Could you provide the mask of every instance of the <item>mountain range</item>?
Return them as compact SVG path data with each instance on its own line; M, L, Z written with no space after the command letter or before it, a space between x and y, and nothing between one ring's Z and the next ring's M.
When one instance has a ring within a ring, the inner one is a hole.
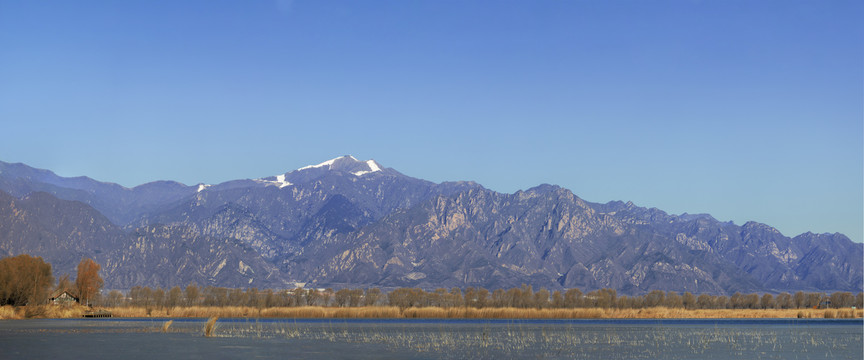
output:
M407 176L372 160L364 161L345 156L269 177L188 186L174 181L159 181L129 188L84 177L67 178L22 164L0 163L0 257L26 253L44 258L54 266L55 273L72 273L82 257L91 257L101 264L106 288L127 289L137 285L167 287L192 283L231 287L285 288L296 287L463 287L507 288L528 284L538 288L615 289L624 294L640 294L653 290L719 294L794 291L862 291L864 256L862 245L841 234L803 234L789 238L770 226L750 221L742 225L719 221L707 214L672 215L655 208L639 207L630 202L591 203L556 185L542 185L512 194L498 193L473 182L432 182Z

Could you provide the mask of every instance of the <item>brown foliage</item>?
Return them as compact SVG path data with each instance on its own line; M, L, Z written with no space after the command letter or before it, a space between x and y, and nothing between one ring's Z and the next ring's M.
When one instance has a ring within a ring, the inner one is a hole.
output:
M29 304L34 305L46 303L53 280L51 265L43 261L41 257L32 257L23 253L22 255L0 259L0 306L5 305L21 306Z
M79 264L77 268L77 277L75 283L81 303L88 304L101 289L103 285L103 281L98 273L101 267L96 262L89 258L84 258Z
M68 291L73 292L77 289L75 289L71 280L69 274L64 274L60 276L54 289L56 291Z

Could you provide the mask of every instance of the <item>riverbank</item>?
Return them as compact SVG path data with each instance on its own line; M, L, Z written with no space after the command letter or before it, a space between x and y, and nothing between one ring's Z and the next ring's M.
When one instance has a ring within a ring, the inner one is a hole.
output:
M612 309L590 308L560 309L488 308L481 309L458 307L448 308L434 307L404 308L385 306L363 307L319 307L315 306L259 308L249 307L193 307L154 308L136 307L97 308L92 310L105 310L111 313L113 317L130 318L207 318L211 317L228 318L258 317L263 318L416 318L495 319L709 319L734 318L864 318L864 310L842 309L707 309L693 310L659 307L639 309ZM84 306L62 306L47 305L34 307L0 307L0 319L49 318L79 318L92 309Z

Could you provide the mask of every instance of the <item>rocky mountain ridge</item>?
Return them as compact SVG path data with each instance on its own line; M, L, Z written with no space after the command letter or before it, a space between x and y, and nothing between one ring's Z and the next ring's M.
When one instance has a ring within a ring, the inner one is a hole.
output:
M582 289L613 288L622 293L638 294L657 289L706 293L806 291L862 291L862 245L840 234L803 234L789 239L768 225L751 222L741 225L719 221L708 215L675 215L618 201L601 204L586 202L568 190L548 184L510 194L497 193L472 182L435 183L410 177L376 163L345 156L270 177L191 186L166 181L147 184L130 189L85 178L62 178L46 170L0 162L0 255L27 253L45 257L59 271L66 271L83 256L91 256L103 264L107 288L128 288L135 285L166 286L197 284L237 287L349 286L354 287L514 287L524 283L552 289L577 287Z

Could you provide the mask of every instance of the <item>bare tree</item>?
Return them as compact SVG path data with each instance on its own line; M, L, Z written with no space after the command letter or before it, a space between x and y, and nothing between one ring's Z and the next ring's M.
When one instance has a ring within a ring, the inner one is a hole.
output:
M344 289L337 290L334 295L334 299L337 306L342 307L346 307L350 305L350 292L352 291L347 288L342 288Z
M683 301L681 297L677 292L673 291L667 291L665 299L665 306L672 308L678 308L683 307Z
M69 274L63 274L58 280L57 284L55 288L55 292L58 291L69 291L71 292L75 290L75 288Z
M715 303L712 298L712 296L705 294L700 294L697 298L696 303L696 307L702 309L709 309L714 307L714 303Z
M165 305L165 291L161 287L157 287L156 289L151 292L151 294L152 304L157 308L163 308Z
M374 306L382 296L382 291L378 288L371 288L365 290L364 305L367 306Z
M791 294L785 292L777 295L775 299L775 306L780 309L789 309L794 307L792 296Z
M557 290L552 293L552 302L551 306L554 308L563 308L565 305L564 297L561 292L561 291Z
M533 299L533 305L539 309L548 308L550 305L550 293L546 288L542 288L534 294Z
M190 283L185 289L184 294L186 306L191 306L198 305L198 300L200 293L198 286L194 283Z
M122 304L124 296L123 295L119 290L111 290L108 295L106 302L106 305L110 307L118 307Z
M664 305L665 299L665 293L661 290L654 290L649 293L645 295L645 299L644 304L645 307L656 307Z
M583 295L582 291L577 288L571 288L566 291L564 295L564 302L566 307L570 308L574 308L581 305Z
M0 259L0 305L9 305L18 306L32 304L44 304L47 299L53 280L51 265L43 261L41 257L32 257L23 253L22 255Z
M455 307L459 307L463 306L464 302L464 298L461 289L457 287L453 287L450 291L448 299L449 305Z
M803 291L799 291L794 294L793 301L795 308L799 308L806 307L806 296L804 292Z
M183 296L183 292L179 286L173 286L169 291L167 295L166 304L167 307L175 307L181 305L181 300Z
M685 309L694 309L696 306L697 299L693 294L689 292L685 292L682 296L682 303Z
M94 298L100 291L103 285L103 281L99 274L101 266L91 259L89 258L84 258L79 264L77 268L77 275L75 283L79 298L82 303L89 305L90 300Z
M760 307L763 309L771 309L775 307L776 303L774 297L770 294L767 293L762 296L760 303Z
M831 307L838 308L842 308L854 306L855 302L855 297L849 292L838 292L833 293L830 297Z
M490 302L490 307L502 307L506 306L507 300L507 296L505 290L499 288L494 290L491 295Z

